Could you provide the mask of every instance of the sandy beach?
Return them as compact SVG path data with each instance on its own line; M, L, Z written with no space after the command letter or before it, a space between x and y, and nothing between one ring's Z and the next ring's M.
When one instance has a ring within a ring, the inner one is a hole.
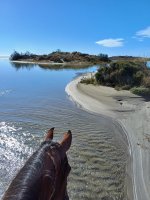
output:
M21 60L17 61L9 61L13 63L26 64L36 64L39 65L37 64L46 65L65 65L68 63L62 63L50 62L46 62L34 61L24 60Z
M87 66L91 65L91 63L85 62L62 62L58 63L60 62L46 61L39 61L25 60L14 60L9 62L16 64L14 63L18 64L16 63L21 64L26 64L41 65L47 65L51 66L55 65L66 66L71 66L69 65L74 66ZM8 59L8 58L9 57L5 58Z
M150 162L150 102L139 96L133 94L128 91L117 91L112 88L103 86L99 86L87 85L79 83L83 76L77 78L71 82L66 86L66 91L70 98L78 104L84 109L91 112L104 115L105 117L112 118L115 122L120 124L125 133L128 140L129 146L129 151L131 156L129 165L127 167L128 183L127 187L128 199L141 200L149 200L150 198Z

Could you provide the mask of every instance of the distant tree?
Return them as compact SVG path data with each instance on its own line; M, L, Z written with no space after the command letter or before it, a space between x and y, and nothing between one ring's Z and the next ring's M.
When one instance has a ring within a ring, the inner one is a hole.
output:
M21 54L16 51L14 51L10 56L10 60L17 60L21 58L23 56Z
M36 58L36 55L31 53L28 51L27 51L24 53L19 53L16 51L14 51L10 56L10 60L14 60L27 59Z
M100 60L105 62L106 60L106 62L109 61L109 58L107 54L104 54L100 53L99 55L98 53L98 58L99 56Z
M28 51L26 51L24 55L29 56L31 56L31 53Z
M59 49L57 49L56 52L60 53L62 51Z

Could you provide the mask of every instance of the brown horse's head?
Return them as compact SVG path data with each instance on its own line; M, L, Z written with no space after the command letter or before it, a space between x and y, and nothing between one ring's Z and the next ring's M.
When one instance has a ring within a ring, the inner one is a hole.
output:
M45 167L47 171L47 167L48 166L50 166L49 171L50 173L47 177L47 173L45 173L43 181L43 187L42 187L44 191L41 191L41 199L43 200L43 195L47 196L48 192L49 193L49 197L48 200L52 199L59 200L68 200L69 198L67 192L67 178L71 169L70 165L69 165L66 153L69 149L71 145L72 139L72 135L70 129L68 132L64 133L63 138L60 142L51 144L53 145L50 151L47 151L47 155L45 163L47 165ZM47 133L45 138L45 142L48 142L53 140L54 130L54 128L51 128ZM55 174L55 177L51 178ZM53 173L53 174L51 173L55 171L55 173ZM50 178L49 176L50 174ZM47 183L48 181L48 185Z
M70 165L69 165L66 153L69 149L71 145L72 139L72 135L70 130L64 134L63 139L59 142L53 142L54 128L51 128L46 135L45 140L41 145L39 149L32 155L14 179L10 185L3 198L3 200L61 200L68 200L69 198L67 192L67 178L71 169Z

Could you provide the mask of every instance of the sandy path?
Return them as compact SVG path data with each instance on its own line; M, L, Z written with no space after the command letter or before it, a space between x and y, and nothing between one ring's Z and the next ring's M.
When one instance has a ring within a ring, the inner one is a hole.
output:
M91 112L99 113L112 118L121 124L128 138L130 147L131 157L131 166L128 167L129 176L131 176L132 180L129 184L128 193L129 199L133 199L132 194L133 191L134 200L150 200L150 147L150 102L147 102L142 98L136 95L131 94L129 91L117 91L109 87L88 85L80 84L79 82L82 77L78 77L66 86L66 92L75 102L79 104L85 109Z

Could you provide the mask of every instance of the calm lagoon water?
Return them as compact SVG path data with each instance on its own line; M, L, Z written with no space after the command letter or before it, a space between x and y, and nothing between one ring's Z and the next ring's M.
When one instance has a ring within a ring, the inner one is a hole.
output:
M150 61L147 62L147 67L150 68Z
M83 69L48 69L35 65L24 66L11 64L8 60L0 60L0 197L4 193L9 183L26 160L36 149L42 140L45 133L50 127L56 127L55 140L60 140L62 133L69 129L73 131L73 141L72 146L68 154L72 170L69 177L68 188L71 200L83 199L99 199L109 197L112 199L126 199L125 172L127 157L127 151L126 142L122 141L122 137L118 137L118 132L121 133L121 129L114 123L100 116L88 113L80 108L70 100L65 92L65 88L68 82L77 76L82 73L91 72L95 71L98 67L94 66ZM112 125L111 129L108 129L108 123Z

